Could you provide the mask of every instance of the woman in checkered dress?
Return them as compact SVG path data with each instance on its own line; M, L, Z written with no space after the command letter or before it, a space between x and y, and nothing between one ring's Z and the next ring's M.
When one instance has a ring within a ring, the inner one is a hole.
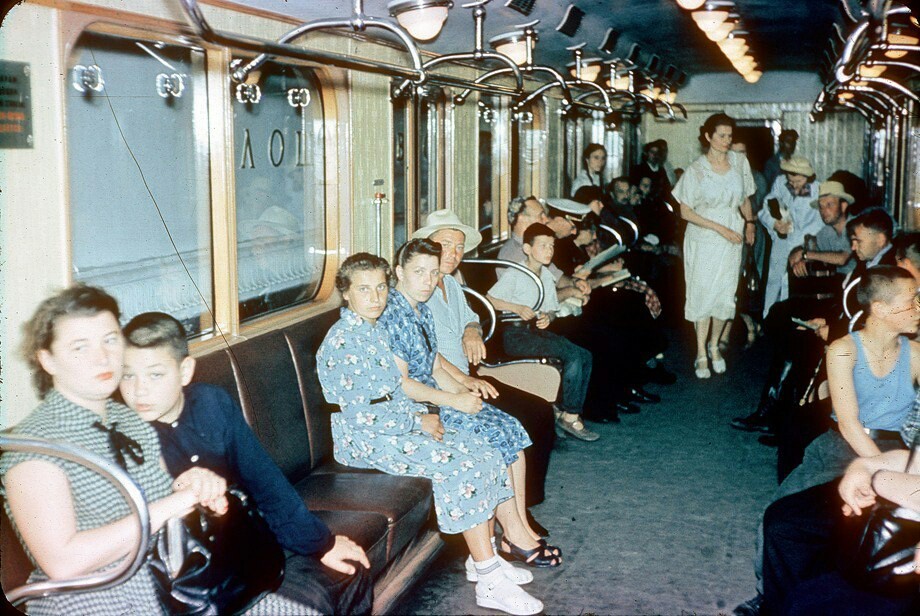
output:
M43 302L27 325L25 351L43 402L12 431L16 434L66 442L85 449L122 466L142 490L149 506L151 529L155 533L168 518L184 515L199 504L219 512L226 509L225 482L209 471L191 468L174 482L160 465L160 450L155 431L128 408L109 400L121 377L123 346L116 301L99 289L79 286L63 291ZM137 524L122 496L110 482L79 464L44 455L9 452L0 457L0 473L6 510L35 568L29 581L73 578L106 569L123 559L137 540ZM110 589L81 593L65 593L28 601L29 614L86 614L99 615L154 614L162 612L149 568L145 564L128 580ZM274 596L253 608L253 614L293 613L298 605Z

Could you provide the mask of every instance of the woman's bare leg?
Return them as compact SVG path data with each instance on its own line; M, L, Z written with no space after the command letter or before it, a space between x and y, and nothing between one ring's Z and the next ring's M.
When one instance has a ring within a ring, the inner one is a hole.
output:
M514 492L514 500L519 518L532 538L536 541L543 538L531 528L527 519L526 494L526 462L522 451L518 453L518 459L508 467L509 476Z
M483 523L462 533L474 562L483 562L493 558L494 554L490 536L490 524L494 524L494 518L487 523Z
M706 359L707 355L706 347L710 326L710 319L708 318L694 322L697 346L697 360Z
M727 321L719 319L712 318L712 327L709 342L710 346L716 347L716 352L718 352L718 343L726 326Z

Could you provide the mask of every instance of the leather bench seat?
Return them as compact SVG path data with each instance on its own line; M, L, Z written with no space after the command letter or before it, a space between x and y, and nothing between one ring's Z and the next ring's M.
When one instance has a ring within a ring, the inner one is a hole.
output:
M387 521L388 539L386 556L387 562L410 543L427 521L431 509L432 493L430 480L416 477L399 477L378 473L362 473L336 472L310 475L295 486L311 510L339 510L373 512L384 515Z
M333 534L346 536L362 547L365 551L371 564L371 575L377 577L383 569L388 561L386 554L389 532L387 518L382 514L363 511L350 511L338 510L332 511L312 510L315 514L327 524Z

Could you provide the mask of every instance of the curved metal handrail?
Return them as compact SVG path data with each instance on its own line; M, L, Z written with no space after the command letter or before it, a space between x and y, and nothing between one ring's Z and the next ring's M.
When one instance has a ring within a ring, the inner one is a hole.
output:
M133 576L145 560L150 536L150 516L143 493L128 473L103 457L68 443L30 437L0 435L0 450L48 455L79 464L99 474L114 484L126 500L138 525L139 539L130 552L117 567L101 572L66 580L50 580L31 583L12 589L6 593L7 599L15 606L27 600L61 593L98 591L116 586Z
M859 276L849 282L844 289L843 294L843 309L845 314L848 318L852 319L853 315L850 314L847 302L850 293L856 286L861 280L861 276Z
M481 302L489 314L490 322L488 332L484 334L483 339L484 342L488 342L494 335L497 324L497 315L494 307L490 301L482 294L465 285L460 286L464 292Z
M541 280L536 274L522 264L500 259L485 259L475 258L473 259L464 259L462 263L466 264L489 265L505 267L509 267L520 271L527 275L538 287L538 300L531 308L536 311L542 305L545 295L545 291Z
M857 323L859 319L863 316L864 312L863 310L858 310L850 319L848 325L848 330L851 334L853 332Z
M516 89L507 93L513 95L519 95L523 89L523 77L518 66L509 58L503 54L492 52L475 52L458 53L439 56L430 60L422 65L425 71L439 64L451 61L473 60L477 61L488 60L496 60L508 64L508 72L512 73L516 82ZM400 97L413 81L407 79L394 88L394 97ZM430 76L431 80L436 81L437 79Z
M609 233L614 236L618 243L625 246L625 244L621 235L617 230L612 227L600 223L597 227Z
M360 58L352 58L333 53L307 49L284 43L263 40L251 37L214 30L206 20L196 0L179 0L198 35L207 42L218 45L232 47L257 53L260 57L264 56L263 63L268 57L279 56L326 64L343 68L384 74L411 79L417 83L423 83L426 77L417 47L411 41L409 35L393 24L373 18L365 18L367 25L380 26L396 34L407 46L413 61L413 68L404 67ZM234 74L242 70L251 71L248 63L245 67L236 67Z
M640 233L638 225L634 221L629 218L625 216L618 216L618 219L624 222L631 227L634 233L635 237L634 244L640 237Z
M920 103L920 98L910 90L893 80L882 77L860 77L860 80L869 83L876 83L893 89L906 96L916 103Z

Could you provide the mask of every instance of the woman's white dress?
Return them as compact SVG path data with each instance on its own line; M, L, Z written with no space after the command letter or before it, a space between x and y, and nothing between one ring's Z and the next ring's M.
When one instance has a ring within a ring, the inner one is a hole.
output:
M591 173L585 169L581 169L573 179L570 193L573 198L579 188L586 186L596 186L604 190L604 185L603 172L600 174Z
M686 287L685 318L693 323L711 317L723 320L733 319L735 315L735 297L741 264L742 244L733 244L716 232L691 223L687 225L684 241L684 263ZM729 170L722 174L715 172L704 154L689 165L672 192L674 197L703 217L725 226L744 236L744 220L739 209L745 198L755 194L756 187L747 158L735 152L728 151Z

